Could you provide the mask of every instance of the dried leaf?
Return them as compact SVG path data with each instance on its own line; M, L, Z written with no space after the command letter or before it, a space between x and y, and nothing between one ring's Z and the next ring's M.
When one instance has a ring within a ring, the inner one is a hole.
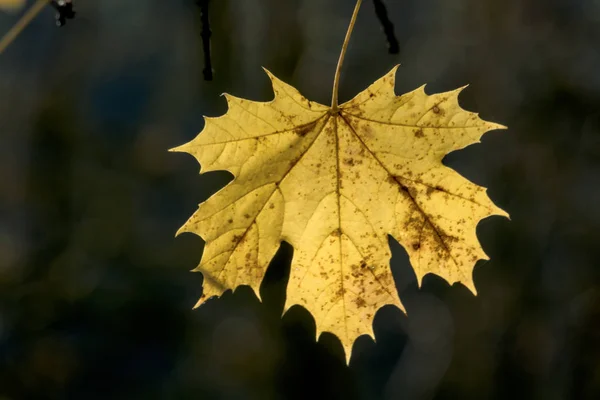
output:
M446 154L477 142L486 131L504 127L480 119L476 114L463 110L458 103L459 90L428 96L422 87L399 97L394 93L396 67L338 110L307 100L295 89L269 74L276 97L270 102L257 102L226 95L229 111L219 118L207 118L203 132L189 143L173 150L191 153L200 163L203 171L228 170L236 177L231 183L204 202L179 231L199 234L207 243L198 269L205 276L204 292L199 303L241 285L250 285L259 297L259 286L266 269L283 239L295 248L287 292L286 310L296 303L307 308L316 319L317 335L326 330L339 336L349 359L352 343L361 334L373 335L372 318L381 306L392 304L402 308L389 267L390 253L387 236L391 235L405 248L420 283L424 275L433 272L451 283L460 282L476 293L471 273L477 260L487 258L476 237L476 226L480 220L492 215L508 215L488 199L485 189L467 180L440 162Z

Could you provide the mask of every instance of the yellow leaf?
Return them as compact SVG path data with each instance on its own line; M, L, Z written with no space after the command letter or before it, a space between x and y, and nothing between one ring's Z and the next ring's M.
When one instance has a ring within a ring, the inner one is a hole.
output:
M225 95L230 109L220 118L207 118L204 130L196 139L176 149L194 155L202 166L202 172L228 169L235 177L234 181L206 201L179 232L195 232L207 242L198 270L205 275L204 293L198 305L208 298L241 285L250 285L257 294L264 272L283 239L295 248L288 287L286 309L295 304L304 305L315 317L318 332L329 331L340 337L348 356L356 336L372 333L372 317L380 307L387 304L401 306L389 267L390 254L386 235L392 235L406 250L420 282L425 274L432 272L452 283L461 282L473 291L472 268L477 260L487 258L476 237L476 224L489 215L508 215L489 200L484 189L472 183L440 162L447 153L477 142L486 131L503 127L480 119L475 114L461 110L457 98L460 90L428 96L422 88L401 96L394 95L395 68L333 114L330 108L307 100L295 89L270 75L276 99L265 104Z
M349 359L353 342L363 333L373 336L372 321L377 310L388 303L402 308L389 266L388 234L393 236L406 250L420 283L424 275L433 272L451 283L460 282L476 293L471 273L477 260L487 258L476 237L476 226L480 220L492 215L508 215L488 199L485 189L467 180L441 162L444 155L479 141L483 133L503 126L481 120L476 114L463 110L458 103L459 90L428 96L422 87L401 96L394 94L396 67L346 104L329 107L307 100L293 87L286 84L269 73L275 96L271 102L257 102L226 95L229 111L219 118L206 118L205 128L194 140L173 150L192 154L201 163L202 171L227 170L236 177L231 183L205 201L178 232L194 232L207 242L198 269L204 276L204 292L198 304L240 285L249 285L259 297L259 286L268 265L283 240L295 248L287 291L286 310L297 304L309 310L316 320L317 336L326 330L338 336Z

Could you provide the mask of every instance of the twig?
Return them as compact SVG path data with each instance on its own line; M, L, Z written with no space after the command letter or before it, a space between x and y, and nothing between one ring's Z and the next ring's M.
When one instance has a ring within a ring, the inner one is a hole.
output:
M197 2L200 7L201 30L201 34L204 56L204 62L203 75L205 80L210 81L213 79L213 75L211 57L211 44L210 40L212 33L210 28L209 11L209 0L198 0Z
M0 41L0 53L1 55L4 51L16 38L41 11L48 2L48 0L37 0L23 15L11 29L4 35Z
M373 0L376 14L382 26L387 39L388 45L388 52L391 54L399 54L399 45L398 41L395 36L394 30L394 26L388 17L387 10L382 0Z
M68 19L73 19L77 13L73 9L73 4L71 0L51 0L50 4L57 12L55 17L57 26L61 27L65 25Z

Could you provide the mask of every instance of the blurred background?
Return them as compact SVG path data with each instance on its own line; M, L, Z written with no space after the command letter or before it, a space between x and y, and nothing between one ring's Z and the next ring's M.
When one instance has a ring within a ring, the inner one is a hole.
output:
M55 26L53 10L48 6L0 57L0 399L589 399L600 399L600 0L384 0L400 46L400 54L390 55L372 0L364 0L343 70L339 100L347 100L400 62L396 91L402 93L426 83L429 94L471 84L459 97L463 107L510 128L485 134L482 143L448 155L443 162L485 188L494 202L511 214L511 221L495 216L479 223L478 236L491 261L479 263L473 272L478 295L429 274L419 289L403 248L391 239L393 271L408 317L392 306L381 309L374 322L376 341L364 336L357 340L349 368L345 366L340 342L328 333L316 340L314 320L306 310L296 306L280 319L292 248L283 243L261 286L262 304L246 286L192 310L201 293L202 276L189 271L199 263L203 242L193 234L173 235L202 202L232 178L226 171L198 176L199 166L190 155L166 151L195 137L203 126L203 115L218 116L227 111L223 91L254 100L270 100L273 95L262 65L312 99L329 105L333 74L354 0L210 0L214 80L204 81L200 10L194 0L73 0L77 16L60 29ZM7 32L20 15L0 12L0 32Z

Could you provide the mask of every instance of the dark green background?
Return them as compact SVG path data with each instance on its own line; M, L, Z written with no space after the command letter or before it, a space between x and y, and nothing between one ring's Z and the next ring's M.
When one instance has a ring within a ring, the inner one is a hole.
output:
M174 239L174 234L201 202L231 179L226 172L198 176L199 167L191 156L166 151L193 138L203 127L202 115L217 116L227 111L223 91L254 100L268 100L273 96L262 65L313 100L329 104L333 73L354 0L211 0L213 82L204 81L199 11L193 0L74 0L78 18L57 30L51 8L46 9L0 57L0 399L432 399L598 399L600 390L600 0L386 0L401 48L400 55L389 55L371 0L364 1L343 71L340 96L345 101L400 62L396 88L399 94L426 83L429 94L471 84L460 96L462 106L510 128L485 135L482 143L449 155L444 162L489 191L490 197L513 218L492 217L478 226L479 239L492 261L478 264L474 272L478 296L429 274L419 289L403 249L392 240L392 267L408 317L390 306L381 310L374 321L377 344L363 336L357 341L349 369L345 365L338 340L327 334L315 341L314 319L298 306L280 319L292 249L284 244L262 286L264 305L245 287L191 311L201 292L201 275L188 272L199 263L203 241L190 233ZM0 14L0 31L5 32L19 16Z

